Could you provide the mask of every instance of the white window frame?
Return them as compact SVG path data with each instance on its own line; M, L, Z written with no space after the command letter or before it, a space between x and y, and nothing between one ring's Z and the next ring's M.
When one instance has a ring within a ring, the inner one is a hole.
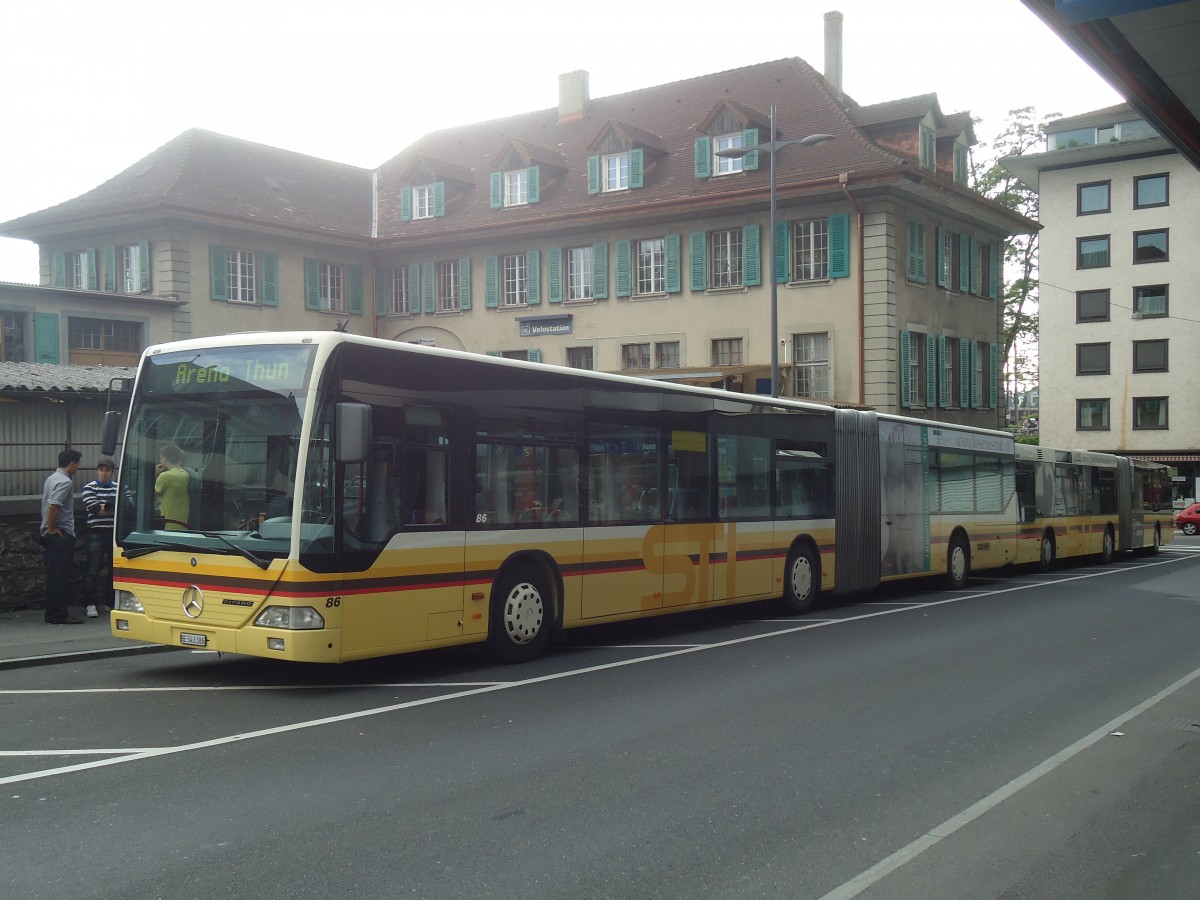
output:
M339 312L344 311L343 276L343 267L339 264L320 262L319 267L319 307L320 311Z
M659 238L640 240L636 242L636 295L653 295L666 293L666 268L665 238Z
M503 172L504 188L503 206L508 207L528 204L528 192L529 182L527 169L521 169Z
M718 135L712 139L713 159L712 171L717 176L742 172L744 167L744 157L725 157L718 155L718 151L741 149L744 145L744 133L736 132Z
M569 248L567 254L568 276L568 288L567 301L585 301L593 299L594 262L594 251L592 246Z
M629 186L630 156L629 150L616 153L602 155L601 162L602 191L609 192L627 190Z
M249 304L258 302L258 276L257 257L255 253L234 248L227 248L227 295L229 302Z
M86 251L69 251L67 255L67 265L70 282L69 286L76 289L87 289L87 269L88 255Z
M793 335L793 352L794 396L811 399L826 400L831 399L830 378L829 332L818 333L801 333Z
M713 231L710 236L710 284L713 289L742 287L744 283L743 260L743 232L741 228Z
M793 221L793 271L792 280L797 282L827 280L829 276L830 255L828 218Z
M424 219L434 218L434 184L429 184L412 187L412 216L413 220Z
M408 282L408 266L392 267L389 295L389 315L411 315L410 286Z
M524 253L506 254L502 261L502 306L507 307L518 307L527 305L527 259Z
M910 336L909 373L909 388L910 408L916 408L920 409L926 407L926 342L929 336L922 332L911 331Z
M459 264L458 260L441 261L437 265L437 307L439 312L455 312L460 311L460 297Z
M954 257L954 247L957 239L956 235L947 230L943 234L943 244L940 263L939 282L946 290L950 290L952 286L952 277Z
M123 245L118 250L121 268L121 284L123 293L135 294L141 292L141 273L140 246L136 244Z

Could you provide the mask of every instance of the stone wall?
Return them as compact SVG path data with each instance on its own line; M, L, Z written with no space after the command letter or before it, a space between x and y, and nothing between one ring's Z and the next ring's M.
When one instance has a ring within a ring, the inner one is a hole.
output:
M38 522L24 517L0 518L0 610L9 610L44 607L45 567L42 549L37 540ZM82 583L86 562L86 547L82 533L77 542L71 596L72 605L82 603Z

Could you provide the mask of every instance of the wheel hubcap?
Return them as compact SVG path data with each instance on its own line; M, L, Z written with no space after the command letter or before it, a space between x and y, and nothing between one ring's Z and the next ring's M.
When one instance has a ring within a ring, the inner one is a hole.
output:
M1042 561L1048 565L1053 559L1053 545L1049 539L1044 538L1042 542Z
M951 570L953 578L957 581L961 581L965 577L966 563L966 556L965 552L961 546L956 546L952 549L951 556Z
M505 601L503 622L507 635L514 644L526 644L533 640L538 634L542 624L544 613L544 605L539 592L531 583L525 582L513 586Z
M805 557L798 557L793 565L791 573L791 585L794 596L801 601L806 600L812 589L812 567L810 561Z

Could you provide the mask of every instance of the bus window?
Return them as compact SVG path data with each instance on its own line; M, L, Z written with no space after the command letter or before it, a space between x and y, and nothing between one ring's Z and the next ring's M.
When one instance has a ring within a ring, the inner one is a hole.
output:
M579 467L578 430L573 422L544 422L525 419L515 422L510 418L502 421L485 418L479 422L476 432L472 522L475 527L532 527L578 524Z
M722 518L733 519L770 518L771 513L770 476L770 438L762 436L719 434L717 438L717 458L719 513Z
M776 449L775 466L778 489L776 516L782 518L828 518L833 516L831 490L832 482L832 464L827 458L826 444L810 442L778 441Z
M671 521L682 521L706 519L710 516L709 474L706 432L676 429L670 432L671 443L668 458L668 475L670 490L666 515Z
M657 428L599 423L593 423L589 438L588 479L588 523L593 525L627 521L659 521L663 517L660 465L661 439Z

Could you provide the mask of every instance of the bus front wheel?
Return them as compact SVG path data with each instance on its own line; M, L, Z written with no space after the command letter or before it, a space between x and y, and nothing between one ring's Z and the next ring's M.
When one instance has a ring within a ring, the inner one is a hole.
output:
M519 567L507 573L496 583L492 597L488 643L492 656L500 662L513 663L533 659L541 653L548 641L552 619L552 605L549 592L543 579L527 567Z
M1056 546L1053 532L1047 528L1041 539L1039 562L1040 569L1044 572L1048 572L1053 569L1056 561Z
M951 539L948 549L946 581L949 587L955 589L961 589L965 587L968 580L970 565L969 550L965 539L962 534L955 534Z
M1109 564L1113 561L1115 554L1115 539L1113 531L1111 527L1107 527L1103 536L1102 551L1102 560L1105 565Z
M816 602L819 589L819 568L810 549L802 545L793 550L788 559L785 574L785 587L782 599L782 604L785 611L791 614L802 614L811 610Z

